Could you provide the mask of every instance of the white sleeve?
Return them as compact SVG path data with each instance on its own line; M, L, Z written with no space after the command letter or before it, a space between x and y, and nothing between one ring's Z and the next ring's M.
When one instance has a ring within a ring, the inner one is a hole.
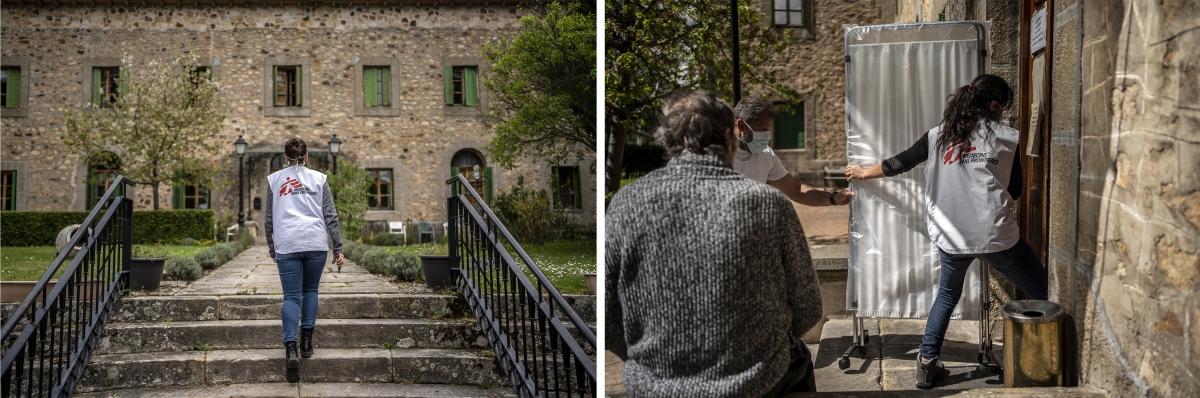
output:
M768 152L770 157L771 167L767 177L767 181L775 181L786 177L789 173L788 171L776 154L772 151Z

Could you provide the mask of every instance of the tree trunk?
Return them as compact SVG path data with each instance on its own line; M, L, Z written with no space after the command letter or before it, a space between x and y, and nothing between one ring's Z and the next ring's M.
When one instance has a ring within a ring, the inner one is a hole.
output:
M152 201L154 210L159 210L159 186L160 182L157 174L157 170L152 171L151 187L152 185Z
M627 140L627 133L624 127L619 123L610 123L608 127L612 134L611 142L609 146L610 151L607 157L608 163L608 167L606 171L606 191L609 193L616 192L620 187L620 183L623 172L623 154Z

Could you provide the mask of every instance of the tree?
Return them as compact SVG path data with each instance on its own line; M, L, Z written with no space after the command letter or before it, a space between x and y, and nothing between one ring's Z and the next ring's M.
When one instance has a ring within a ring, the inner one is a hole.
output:
M522 32L515 38L486 46L484 52L492 68L483 81L493 97L488 120L496 132L489 145L489 151L496 162L510 168L515 160L528 157L554 163L570 156L583 157L596 151L595 95L596 91L595 45L595 15L576 2L553 2L538 8L536 13L522 18Z
M204 69L197 68L196 58L179 58L164 64L149 62L144 70L127 73L122 69L115 99L102 108L97 104L90 104L81 109L67 111L65 117L66 129L62 137L64 143L88 159L111 148L120 148L121 173L137 182L149 184L153 190L153 208L159 209L159 187L162 182L185 179L210 185L219 169L218 144L213 138L220 132L224 118L224 109L219 100L219 86Z
M618 190L622 176L624 148L632 136L647 136L655 124L662 100L677 89L703 89L713 91L725 98L732 98L732 58L729 2L706 0L628 0L606 2L606 124L607 155L606 190L612 192ZM800 93L785 86L784 69L770 67L786 46L787 33L762 22L760 13L751 0L740 0L738 6L741 71L746 87L752 87L793 100L800 99Z
M369 173L350 162L345 162L338 168L337 172L330 175L328 183L332 194L334 198L340 224L347 239L360 239L364 223L365 214L367 210L368 192L375 181Z

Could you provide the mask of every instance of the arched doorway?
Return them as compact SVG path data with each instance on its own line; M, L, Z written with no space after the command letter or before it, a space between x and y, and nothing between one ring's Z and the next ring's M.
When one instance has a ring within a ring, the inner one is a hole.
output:
M470 183L477 193L484 197L485 201L492 202L493 191L492 186L492 168L488 167L482 154L476 150L468 148L457 151L451 158L451 176L462 175Z

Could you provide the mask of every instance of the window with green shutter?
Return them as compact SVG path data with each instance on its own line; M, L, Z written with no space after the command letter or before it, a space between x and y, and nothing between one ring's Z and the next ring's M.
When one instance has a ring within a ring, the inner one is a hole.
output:
M0 210L7 211L16 210L16 188L15 188L17 173L15 170L4 170L0 172L0 201Z
M273 105L276 107L301 107L303 103L302 100L302 71L300 65L275 65L273 73Z
M553 203L555 208L564 209L578 209L582 208L582 197L581 188L582 188L578 166L553 166L551 170L551 184L553 188Z
M120 89L120 83L122 75L120 67L92 67L92 92L91 94L92 104L102 108L110 108L116 103Z
M806 144L805 135L805 123L804 112L805 104L802 102L793 104L783 103L776 103L774 107L776 111L774 125L774 149L805 149Z
M473 65L466 65L462 66L447 66L445 73L445 103L448 105L475 106L479 106L478 83L478 67Z
M376 107L390 107L390 91L391 79L389 66L363 66L363 94L364 106L369 108Z
M6 66L0 69L0 106L11 109L19 108L21 101L21 68L13 66Z

